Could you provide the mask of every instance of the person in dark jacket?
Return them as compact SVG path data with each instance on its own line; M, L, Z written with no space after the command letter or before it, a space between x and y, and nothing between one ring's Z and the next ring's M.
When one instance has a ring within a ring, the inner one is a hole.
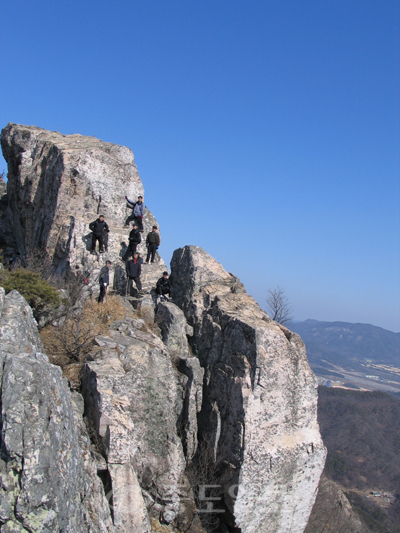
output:
M129 257L133 256L136 251L137 247L141 242L141 236L136 223L133 226L133 228L130 233L129 238L129 245L123 259L126 261Z
M128 203L128 207L133 210L132 214L126 219L125 226L128 226L133 219L138 225L140 232L143 232L143 217L145 213L145 206L143 202L143 196L138 196L137 202L132 202L134 201L129 200L127 196L124 197Z
M104 265L100 271L99 277L100 291L100 293L98 299L98 303L102 303L107 293L107 288L109 284L109 268L111 265L111 261L107 260L105 267Z
M152 231L147 236L146 240L146 244L148 251L146 259L146 263L149 264L151 258L151 263L154 263L155 255L156 251L158 248L160 244L161 240L159 235L157 232L157 226L153 226Z
M171 285L170 280L168 277L168 272L164 271L162 277L158 279L156 287L156 292L160 297L162 299L167 299L167 294L169 300L172 300L170 296L171 290Z
M126 272L128 280L128 288L127 292L130 296L133 284L133 280L134 281L139 292L139 294L142 294L142 286L140 278L141 272L141 263L139 259L139 255L137 251L133 254L133 258L126 262Z
M92 246L91 251L94 254L96 246L96 241L99 241L99 252L102 253L104 252L104 233L109 233L109 228L107 224L104 219L104 215L100 215L98 219L93 222L89 225L89 229L93 232Z

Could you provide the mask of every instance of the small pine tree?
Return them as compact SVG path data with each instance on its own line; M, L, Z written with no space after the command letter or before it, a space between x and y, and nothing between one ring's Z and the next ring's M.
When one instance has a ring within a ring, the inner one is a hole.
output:
M33 310L48 305L55 307L61 304L60 296L57 290L46 281L42 279L39 273L36 273L23 268L19 268L12 271L2 271L0 282L7 294L13 290L17 290L26 300Z

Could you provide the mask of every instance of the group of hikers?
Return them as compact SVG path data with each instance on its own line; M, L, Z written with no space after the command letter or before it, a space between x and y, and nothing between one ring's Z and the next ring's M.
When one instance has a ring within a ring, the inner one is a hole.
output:
M143 262L139 255L137 248L142 241L141 234L144 231L143 226L143 217L145 213L145 207L142 196L138 196L137 202L134 202L125 197L128 203L128 208L132 209L132 213L126 220L125 227L128 227L131 221L134 221L133 228L130 232L129 237L129 244L124 254L121 258L125 263L127 279L127 294L130 294L133 286L134 281L139 295L143 295L141 279L141 267ZM96 243L99 242L99 253L107 252L109 227L105 221L104 216L100 214L98 218L88 226L93 233L91 249L91 253L96 253ZM153 264L155 260L155 255L161 241L157 226L153 225L152 230L146 237L147 256L145 264ZM109 283L109 269L112 263L108 259L102 268L99 276L100 292L98 299L99 303L104 301ZM162 277L158 279L156 287L156 294L162 299L166 299L171 300L171 285L167 270Z

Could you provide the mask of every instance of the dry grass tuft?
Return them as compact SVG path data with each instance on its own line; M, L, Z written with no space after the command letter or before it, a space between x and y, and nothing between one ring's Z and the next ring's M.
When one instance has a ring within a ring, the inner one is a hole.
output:
M126 311L119 296L109 296L104 303L100 304L95 300L88 299L81 310L70 309L62 324L58 326L48 325L40 330L40 336L47 355L52 363L62 368L64 375L73 386L79 382L79 372L89 353L97 350L93 340L97 335L107 334L109 325L113 322L125 318Z
M121 297L117 295L109 295L105 302L100 304L94 299L87 300L85 304L84 311L89 316L97 315L100 327L103 333L107 331L109 325L114 321L123 319L126 316L127 312L121 300Z

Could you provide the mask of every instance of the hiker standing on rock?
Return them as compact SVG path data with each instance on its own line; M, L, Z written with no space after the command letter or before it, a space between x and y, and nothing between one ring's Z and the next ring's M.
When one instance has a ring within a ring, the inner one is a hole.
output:
M134 201L129 200L126 195L125 198L129 205L127 206L131 209L133 209L133 213L128 217L125 223L125 226L129 226L129 223L134 219L138 225L140 232L143 232L143 217L145 213L145 206L143 202L143 196L138 196L137 202L132 202Z
M160 296L161 300L163 299L167 299L167 294L170 301L172 300L170 296L171 290L171 283L169 278L168 277L168 272L164 271L162 277L158 279L156 287L156 293Z
M109 228L107 224L104 219L104 215L100 215L94 222L90 223L89 228L93 233L91 252L94 253L96 246L96 241L99 241L99 252L104 254L104 234L107 234L109 232Z
M140 277L141 273L141 264L139 259L139 255L136 250L133 255L133 259L130 259L126 264L126 272L128 280L128 288L127 292L130 296L133 284L133 280L134 281L139 292L139 294L142 294L142 286Z
M161 241L160 236L157 232L157 226L153 226L152 228L152 232L150 232L147 236L146 240L146 244L148 251L146 259L146 264L149 264L151 258L151 263L154 263L155 256L156 250L157 250L159 246Z
M137 249L137 247L141 242L141 237L140 233L138 229L138 225L134 222L133 228L130 233L129 238L129 245L124 257L124 260L127 260L129 257L134 255Z
M98 303L102 303L107 293L107 288L109 284L109 268L111 265L111 261L107 260L105 267L104 265L100 271L99 277L100 291L100 293L98 299Z

